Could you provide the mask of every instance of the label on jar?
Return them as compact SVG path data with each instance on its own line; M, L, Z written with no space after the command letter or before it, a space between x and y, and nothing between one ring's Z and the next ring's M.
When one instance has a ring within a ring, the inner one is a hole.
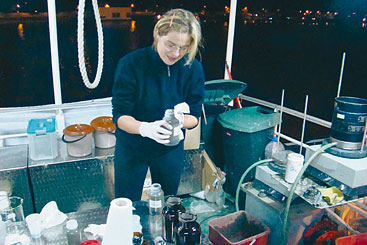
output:
M149 206L152 208L161 208L162 206L162 201L160 200L156 201L152 200L149 200Z

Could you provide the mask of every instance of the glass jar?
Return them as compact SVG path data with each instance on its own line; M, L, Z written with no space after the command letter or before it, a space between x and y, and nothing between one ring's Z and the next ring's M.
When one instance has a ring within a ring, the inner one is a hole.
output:
M179 135L181 128L178 126L180 126L180 122L179 121L176 117L173 109L167 109L165 112L165 114L163 120L164 120L172 126L172 133L169 139L170 142L164 145L170 146L174 146L178 144L180 142Z
M181 224L177 231L176 238L176 245L199 245L201 241L201 230L200 225L196 222L197 216L188 210L187 212L179 214L179 220Z
M156 183L153 183L150 189L149 196L149 214L152 215L160 215L162 212L164 204L164 194L160 184Z
M186 210L182 204L181 203L181 199L177 197L170 197L166 200L166 204L163 209L162 213L164 217L164 223L163 236L165 240L165 241L169 242L174 243L177 230L180 224L179 223L179 215L180 213L184 213Z

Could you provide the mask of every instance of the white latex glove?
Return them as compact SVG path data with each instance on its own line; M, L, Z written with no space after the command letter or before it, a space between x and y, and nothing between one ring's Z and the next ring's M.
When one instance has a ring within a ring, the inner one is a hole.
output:
M172 126L167 123L166 121L162 120L158 120L158 121L147 123L149 122L142 122L142 123L139 128L140 135L143 137L147 137L154 140L158 143L163 144L168 144L169 142L170 135L172 134Z
M179 140L183 140L184 138L184 136L182 128L181 128L179 132ZM181 127L182 127L182 126L181 125Z
M175 117L179 120L180 126L180 128L182 128L184 121L184 113L190 113L190 109L188 104L185 102L181 103L180 103L174 106L174 111Z

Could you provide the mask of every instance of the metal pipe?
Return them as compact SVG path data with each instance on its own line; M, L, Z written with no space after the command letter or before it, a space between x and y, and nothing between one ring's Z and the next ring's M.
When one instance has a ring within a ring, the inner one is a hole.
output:
M233 48L234 38L235 22L236 18L236 14L237 0L231 0L230 7L229 24L228 29L227 42L226 57L226 61L228 65L228 69L231 71ZM229 77L228 73L226 71L226 66L224 69L224 79L228 79Z
M365 218L367 218L367 211L364 210L353 203L347 203L346 206L347 206L353 210L358 213Z
M37 106L25 107L18 107L0 108L0 114L5 113L3 114L14 113L35 112L48 111L52 111L60 109L63 110L68 109L72 109L88 107L95 106L111 106L111 97L106 98L76 102L66 103L59 105L52 104L48 105Z
M301 137L301 142L299 154L303 153L302 152L302 146L304 137L305 127L307 114L308 100L308 95L306 95L305 105L304 112L303 123Z
M358 206L364 210L367 211L367 206L362 203L359 201L355 202L354 204Z
M338 89L337 93L337 97L341 96L340 95L342 81L344 66L346 53L344 51L343 54L342 63L341 67L339 81Z
M335 222L341 225L347 229L353 234L358 234L361 233L355 230L348 224L343 220L336 214L331 210L329 208L325 208L325 210L329 218L333 220Z
M244 100L261 105L274 109L280 108L279 107L279 105L272 103L259 99L245 95L241 94L238 97ZM331 128L331 122L329 122L313 116L307 115L307 121L311 122L316 124L327 128ZM283 110L283 112L288 114L302 119L303 117L303 113L284 107Z
M53 80L54 96L55 104L58 105L62 104L62 100L60 80L59 60L58 47L57 28L56 19L57 21L56 14L56 7L55 0L48 0L48 14L49 26L50 40L51 56L51 60ZM63 112L60 110L56 110L56 122L59 133L65 126Z
M305 148L310 148L310 146L304 143L302 143L299 141L288 136L283 134L278 134L277 132L277 136L282 138L288 141L296 144Z
M280 135L281 131L282 118L283 108L284 101L285 89L282 89L281 103L280 108L280 121L278 131L278 135ZM280 138L279 136L277 139L278 143L280 139Z

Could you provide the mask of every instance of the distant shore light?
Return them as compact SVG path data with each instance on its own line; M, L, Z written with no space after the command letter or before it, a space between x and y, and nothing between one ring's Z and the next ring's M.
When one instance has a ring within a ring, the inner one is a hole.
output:
M110 5L106 3L104 7L106 8L110 8Z

